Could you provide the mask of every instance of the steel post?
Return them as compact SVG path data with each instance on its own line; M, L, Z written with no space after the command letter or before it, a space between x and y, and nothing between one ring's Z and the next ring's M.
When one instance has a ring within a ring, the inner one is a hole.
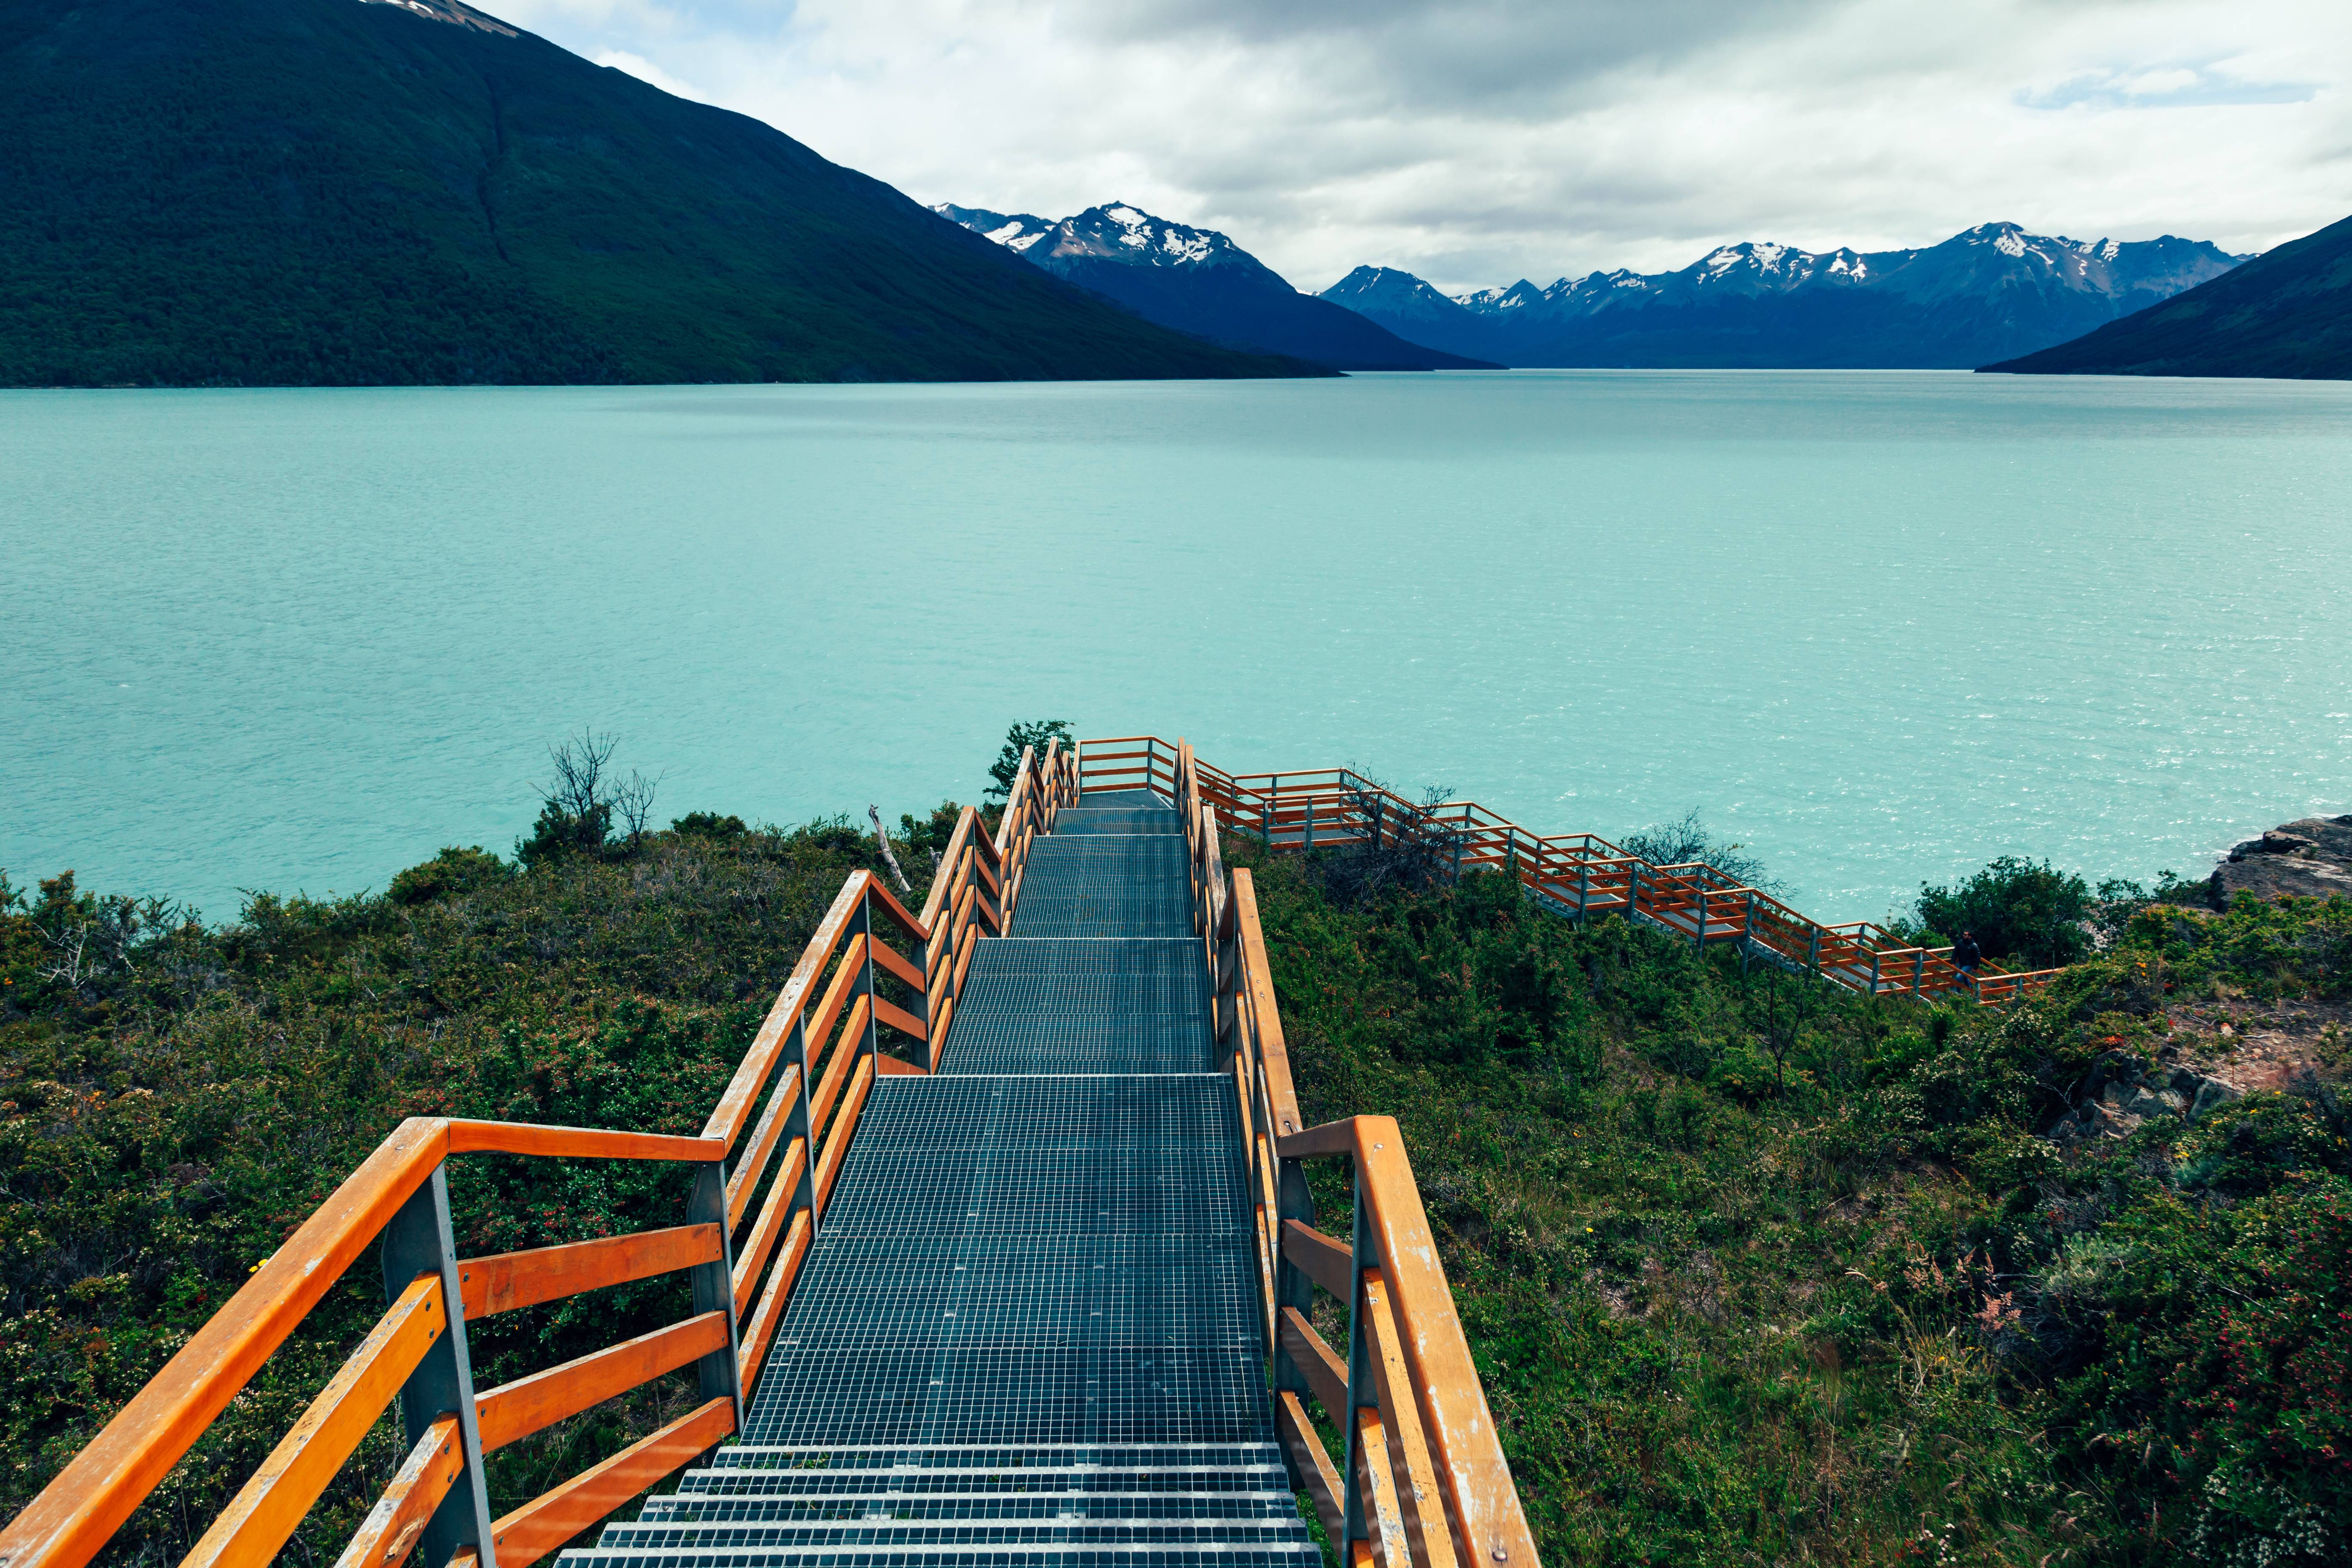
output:
M382 1246L382 1268L387 1300L395 1300L421 1273L439 1273L446 1318L446 1330L404 1382L398 1397L406 1454L445 1412L457 1415L464 1461L464 1475L446 1493L426 1524L415 1558L421 1563L444 1563L462 1549L477 1550L481 1568L495 1568L495 1551L464 1316L462 1290L444 1169L438 1167L385 1226Z

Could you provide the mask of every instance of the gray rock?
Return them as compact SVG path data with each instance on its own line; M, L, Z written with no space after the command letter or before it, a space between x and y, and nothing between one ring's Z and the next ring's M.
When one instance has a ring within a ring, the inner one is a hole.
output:
M2208 900L2215 909L2225 909L2238 892L2247 892L2258 898L2352 896L2352 815L2332 817L2309 817L2290 822L2234 846L2208 879Z

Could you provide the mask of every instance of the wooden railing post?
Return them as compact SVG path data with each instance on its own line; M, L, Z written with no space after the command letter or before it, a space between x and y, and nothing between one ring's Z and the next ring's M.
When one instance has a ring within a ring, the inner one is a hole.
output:
M420 1273L438 1272L442 1281L447 1329L407 1378L397 1396L404 1432L403 1452L413 1449L445 1414L456 1415L463 1453L464 1475L448 1489L427 1521L412 1556L417 1563L445 1564L463 1548L477 1551L480 1568L496 1568L496 1554L462 1302L464 1299L450 1215L445 1168L437 1166L384 1226L381 1260L387 1300L396 1302ZM722 1214L725 1199L722 1181L718 1194Z
M733 1285L732 1226L729 1223L725 1162L712 1161L699 1165L686 1215L689 1224L715 1224L719 1237L719 1257L689 1271L693 1309L697 1315L722 1310L726 1315L726 1344L700 1357L697 1364L702 1402L725 1397L732 1402L736 1430L740 1432L746 1407L740 1373L739 1322ZM427 1557L425 1563L446 1563L446 1557Z

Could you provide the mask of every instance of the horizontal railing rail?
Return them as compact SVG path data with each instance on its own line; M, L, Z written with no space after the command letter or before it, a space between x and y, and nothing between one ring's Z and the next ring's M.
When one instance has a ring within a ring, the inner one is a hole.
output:
M1960 993L1988 1005L2013 1001L2047 984L2058 970L2009 971L1989 963L1963 972L1949 948L1912 945L1874 922L1825 925L1708 864L1654 865L1592 834L1538 836L1472 801L1419 805L1346 768L1235 775L1192 760L1202 801L1214 807L1227 826L1272 846L1308 850L1362 846L1407 849L1448 876L1486 869L1513 876L1547 907L1580 920L1613 913L1668 931L1696 944L1737 943L1744 952L1867 994L1925 996ZM1080 748L1081 785L1089 789L1142 788L1174 799L1184 745L1145 736L1086 741Z
M994 834L967 807L940 860L921 917L911 914L866 870L850 875L793 968L698 1137L438 1119L412 1119L399 1126L0 1534L0 1568L83 1568L368 1247L381 1240L388 1310L197 1543L183 1568L266 1564L288 1541L381 1414L399 1404L410 1452L343 1553L337 1568L398 1568L413 1556L433 1568L526 1568L737 1430L877 1076L935 1070L978 934L1000 931L1013 909L1031 842L1077 792L1076 758L1056 741L1042 757L1026 751ZM552 1159L623 1159L689 1164L695 1173L684 1225L484 1258L457 1256L444 1165L449 1157L477 1152ZM667 1327L492 1389L474 1388L465 1323L619 1283L673 1273L690 1277L692 1312ZM505 1516L490 1518L482 1457L650 1380L695 1366L702 1392L695 1409ZM883 1029L912 1042L919 1063L883 1052ZM901 952L893 939L910 940L921 962ZM890 999L902 984L913 1007Z
M1272 1367L1278 1431L1298 1487L1308 1493L1347 1568L1538 1568L1536 1551L1395 1122L1376 1115L1318 1128L1302 1128L1250 872L1223 866L1219 811L1208 795L1212 777L1180 740L1157 770L1159 742L1147 742L1143 773L1111 776L1154 779L1175 802L1187 837L1196 930L1204 942L1216 1000L1216 1032L1234 1078L1248 1163L1263 1310L1264 1345ZM1328 1156L1349 1160L1355 1194L1354 1227L1348 1242L1318 1232L1303 1162ZM1350 1346L1343 1360L1313 1328L1313 1290L1320 1286L1348 1306ZM1335 1466L1307 1405L1311 1399L1341 1438L1345 1464ZM1080 745L1081 773L1091 778L1098 741Z

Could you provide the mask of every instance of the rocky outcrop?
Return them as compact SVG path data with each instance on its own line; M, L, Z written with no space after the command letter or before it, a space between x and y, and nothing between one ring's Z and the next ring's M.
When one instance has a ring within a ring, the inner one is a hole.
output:
M2233 847L2208 880L2208 898L2215 909L2226 909L2233 897L2242 890L2264 899L2284 895L2304 897L2352 896L2352 815L2331 817L2310 817L2291 822Z
M2205 1076L2189 1068L2152 1065L2127 1052L2107 1052L2094 1066L2076 1107L2061 1116L2045 1135L2061 1143L2089 1138L2126 1136L2153 1116L2173 1116L2193 1121L2242 1096L2242 1090L2218 1078Z

